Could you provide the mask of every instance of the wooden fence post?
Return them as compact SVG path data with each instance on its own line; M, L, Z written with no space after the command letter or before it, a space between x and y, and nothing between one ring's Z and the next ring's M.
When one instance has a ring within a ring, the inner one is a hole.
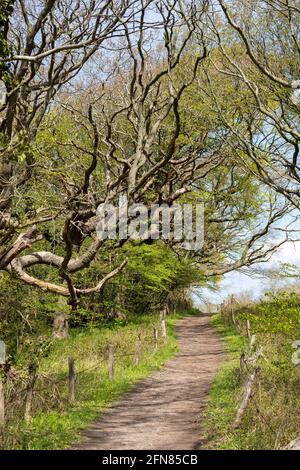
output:
M113 346L111 343L109 346L109 350L108 367L109 378L111 381L114 377L114 359L113 350Z
M162 337L165 341L167 339L166 322L165 317L166 319L166 312L165 308L160 311L160 319L161 331Z
M73 406L75 403L75 362L73 357L71 355L68 360L68 400L70 405Z
M240 358L240 375L242 378L245 373L247 369L247 365L245 359L245 354L246 353L242 352Z
M236 418L233 427L235 429L239 428L241 424L242 418L246 409L248 404L251 397L252 391L253 386L258 373L260 371L260 367L258 365L253 371L250 376L245 388L244 396L243 397L242 402L237 412Z
M31 364L30 364L28 368L29 376L26 393L25 406L24 420L28 423L31 419L31 415L32 403L34 386L37 378L37 364L33 363Z
M233 303L234 305L234 297L235 296L231 295L230 300L231 317L232 322L236 327L236 322L237 324L235 317Z
M255 344L256 340L256 335L254 334L252 334L250 340L250 344L249 346L250 354Z
M134 364L137 365L139 364L140 360L141 351L142 343L141 334L139 334L138 340L136 346L136 348L134 358Z
M4 381L0 371L0 428L4 426L5 424L5 408L4 389Z
M280 448L280 450L300 450L300 437L297 437L297 438L288 443L285 447Z
M251 331L250 322L247 318L246 323L246 331L247 337L250 341L251 337Z
M154 348L156 352L158 348L158 330L155 326L153 331L154 337Z

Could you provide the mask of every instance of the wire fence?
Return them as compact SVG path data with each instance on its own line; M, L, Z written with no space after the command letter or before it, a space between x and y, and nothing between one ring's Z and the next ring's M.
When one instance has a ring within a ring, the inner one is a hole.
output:
M247 340L240 356L239 365L239 375L241 386L241 394L236 413L235 419L233 423L233 429L237 429L241 427L243 417L249 406L252 402L256 410L257 422L262 421L277 438L277 433L271 424L270 419L261 409L257 394L259 395L261 384L260 374L261 368L259 364L262 360L267 361L263 351L263 347L257 343L256 335L252 334L250 321L239 317L239 313L247 310L247 304L241 306L240 302L232 295L221 305L220 312L223 322L235 327L236 331Z
M106 385L112 386L114 381L121 380L126 370L138 367L141 362L145 362L150 355L154 355L166 340L165 319L161 318L160 326L156 326L146 334L137 334L135 344L115 344L111 343L98 351L97 357L93 358L93 364L78 368L84 361L76 359L76 352L61 359L65 365L64 370L47 372L40 370L37 363L31 363L21 369L17 369L6 364L2 365L0 371L0 448L14 448L18 443L18 434L17 430L29 424L34 416L53 411L64 412L75 408L79 404L90 398L95 390L100 390Z

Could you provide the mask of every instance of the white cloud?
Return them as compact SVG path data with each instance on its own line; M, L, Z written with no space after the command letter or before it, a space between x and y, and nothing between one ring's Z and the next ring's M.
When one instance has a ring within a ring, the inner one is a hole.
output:
M293 242L288 242L281 246L277 252L273 255L270 261L270 263L268 263L268 268L271 264L272 268L273 266L282 263L288 263L300 265L300 240L299 242L291 243Z
M213 293L206 289L201 289L201 294L206 298L208 302L216 303L220 303L231 294L239 294L246 291L250 291L254 297L259 297L262 293L270 288L270 281L267 279L251 277L243 273L237 272L232 272L225 275L223 280L220 283L220 289L218 293ZM288 263L300 266L300 241L294 243L288 242L281 246L273 255L269 262L263 264L263 268L266 269L270 268L275 269L279 267L281 263ZM200 303L196 298L195 303Z

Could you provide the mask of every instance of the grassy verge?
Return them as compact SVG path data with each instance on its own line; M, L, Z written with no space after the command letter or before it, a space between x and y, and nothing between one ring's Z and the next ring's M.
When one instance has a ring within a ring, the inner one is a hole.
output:
M236 411L236 399L240 391L239 364L239 360L241 352L245 344L245 338L239 335L235 329L223 323L219 314L211 317L211 323L222 337L227 355L226 360L217 373L210 391L207 408L204 419L205 423L204 432L204 437L205 447L211 449L237 449L235 434L232 430L232 425Z
M127 325L117 325L96 329L73 331L71 337L66 340L56 342L50 351L47 357L42 360L39 366L39 373L43 380L43 385L47 384L46 380L48 376L56 377L58 381L62 380L62 384L56 388L50 384L48 392L43 390L39 392L39 383L36 387L33 418L29 424L20 423L16 430L16 423L12 424L10 429L6 429L6 433L14 436L6 444L6 448L25 449L64 449L75 443L80 437L80 431L85 428L107 408L113 404L123 394L131 389L137 382L161 367L177 352L177 344L175 330L176 321L180 318L196 313L194 311L178 312L167 319L168 339L166 343L160 339L157 350L154 350L153 337L153 327L157 323L157 319L149 316L141 316L130 319ZM76 384L76 403L74 407L69 407L66 401L67 393L67 362L70 355L74 356L77 373ZM113 380L108 380L107 360L101 360L107 356L107 349L109 344L113 344L115 357L115 375ZM138 365L133 365L133 358L136 342L140 334L143 339L142 355ZM49 409L45 409L45 401Z
M240 352L246 348L246 339L238 334L235 329L222 323L221 316L217 315L212 318L212 323L223 339L228 354L227 359L217 374L210 392L205 422L205 429L206 447L210 449L257 450L269 450L282 448L289 442L299 436L300 402L299 390L300 384L299 366L295 367L291 360L292 349L290 339L283 335L278 334L260 333L256 335L256 343L263 346L264 355L265 359L260 360L260 370L258 379L253 390L253 395L245 412L240 428L236 430L232 428L237 408L240 404L246 376L240 379L239 366Z

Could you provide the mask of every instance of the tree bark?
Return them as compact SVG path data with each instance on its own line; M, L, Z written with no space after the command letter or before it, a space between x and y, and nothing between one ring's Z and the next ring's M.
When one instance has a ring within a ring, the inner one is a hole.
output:
M244 396L241 404L238 410L236 417L236 419L233 426L235 430L236 429L239 428L241 424L242 418L247 407L252 394L253 385L254 385L256 377L260 369L258 365L254 370L250 376L246 386Z
M67 305L67 301L65 297L60 296L57 303L58 305L58 311L55 316L53 324L53 337L57 339L64 339L68 337L69 335L69 327L68 316L66 312L65 312Z

